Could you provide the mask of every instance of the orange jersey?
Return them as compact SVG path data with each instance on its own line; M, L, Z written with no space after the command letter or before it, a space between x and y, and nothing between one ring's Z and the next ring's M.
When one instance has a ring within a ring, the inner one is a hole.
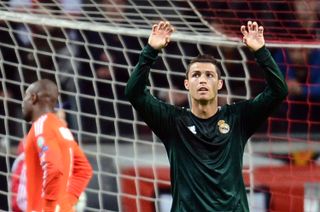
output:
M87 185L92 175L92 169L86 157L75 141L70 130L66 126L54 113L47 113L39 118L33 123L25 141L26 177L27 175L27 211L54 211L59 208L62 211L71 211L72 206L83 191Z

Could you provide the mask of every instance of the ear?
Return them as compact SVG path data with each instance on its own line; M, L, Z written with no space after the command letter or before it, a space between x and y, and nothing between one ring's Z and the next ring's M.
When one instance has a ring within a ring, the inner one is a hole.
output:
M218 90L221 90L223 86L223 80L218 80Z
M34 94L31 94L31 98L32 104L36 104L38 102L38 98L39 99L37 94L36 93L32 93Z
M189 83L188 79L185 79L184 81L184 85L187 91L188 89L189 91Z

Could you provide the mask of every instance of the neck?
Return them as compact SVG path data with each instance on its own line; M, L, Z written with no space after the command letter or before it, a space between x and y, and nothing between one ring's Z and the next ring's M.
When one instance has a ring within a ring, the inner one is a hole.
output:
M52 108L48 108L50 107L46 108L35 110L35 113L34 111L32 122L36 121L38 118L45 114L54 112L54 109Z
M218 110L218 106L216 98L215 100L210 101L205 103L194 100L192 100L192 106L191 111L195 116L199 118L206 119L211 117L215 114L216 114Z

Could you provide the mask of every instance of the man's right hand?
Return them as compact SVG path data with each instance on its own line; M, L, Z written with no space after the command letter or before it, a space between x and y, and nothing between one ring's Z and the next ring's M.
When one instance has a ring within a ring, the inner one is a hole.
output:
M148 44L155 49L160 50L165 47L167 46L170 41L171 35L174 31L174 29L172 25L168 22L161 21L157 24L153 25L151 35L150 35L148 40Z

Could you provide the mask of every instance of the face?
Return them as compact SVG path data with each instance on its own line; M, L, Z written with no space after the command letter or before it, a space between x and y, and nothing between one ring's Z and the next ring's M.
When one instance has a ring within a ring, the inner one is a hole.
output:
M28 121L28 122L32 120L33 106L33 95L31 93L31 85L26 91L24 97L23 96L22 107L22 112L24 120Z
M294 63L295 64L306 64L308 59L307 60L308 55L308 51L307 49L293 48L292 50L291 48L289 52L288 50L288 53L290 58Z
M102 5L106 5L101 7L105 12L105 16L106 16L109 18L113 19L113 21L120 21L124 19L124 18L122 15L123 11L124 13L126 2L126 0L103 0L102 3ZM121 6L117 8L113 5L121 5Z
M295 14L297 17L301 22L306 29L311 29L315 27L315 20L317 20L318 0L313 0L305 1L297 0L295 1L294 2L294 7L296 11Z
M222 80L219 80L215 65L211 63L203 63L197 62L193 64L190 67L188 75L188 79L185 80L184 85L185 83L185 88L188 90L190 95L193 100L206 103L213 100L218 97L217 96L218 92L222 87Z

